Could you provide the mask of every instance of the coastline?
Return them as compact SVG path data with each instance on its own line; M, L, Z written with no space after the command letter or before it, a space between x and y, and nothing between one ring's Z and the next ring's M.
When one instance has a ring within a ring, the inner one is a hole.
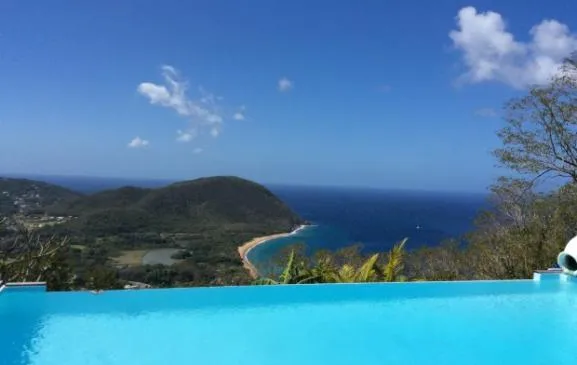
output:
M243 262L244 267L248 270L251 277L255 279L259 277L258 271L248 258L248 253L254 248L271 240L290 236L295 234L311 225L301 225L289 233L280 233L266 236L256 237L249 241L238 247L238 251L241 258Z

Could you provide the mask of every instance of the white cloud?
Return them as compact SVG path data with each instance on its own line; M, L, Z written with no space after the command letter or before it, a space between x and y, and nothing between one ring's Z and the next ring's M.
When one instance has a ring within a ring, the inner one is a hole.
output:
M555 20L544 20L531 28L529 32L531 39L527 42L516 41L514 35L507 31L505 22L499 13L490 11L483 13L478 11L473 7L465 7L460 10L456 18L458 26L458 30L452 30L449 34L454 46L463 53L463 60L468 70L462 77L464 81L474 83L486 81L498 81L517 88L522 88L532 84L545 84L558 71L564 58L568 56L577 49L577 36L571 33L567 26Z
M489 118L493 118L498 116L498 114L494 109L490 108L482 108L475 110L475 115L482 117Z
M292 81L285 77L282 77L278 82L278 90L282 92L288 91L292 89L293 87L294 86Z
M220 132L219 128L215 127L213 127L210 132L210 134L214 137L218 137L220 133Z
M181 79L179 72L172 66L165 65L161 68L164 84L157 84L149 82L144 82L138 85L137 90L140 94L148 98L151 104L166 107L172 109L182 116L188 119L190 123L190 129L201 131L204 128L210 131L214 129L220 130L220 126L224 121L219 103L223 99L199 87L200 98L196 99L192 99L187 95L188 87L188 83ZM190 138L181 134L182 139Z
M202 148L195 148L193 151L194 154L198 154L204 151L203 150Z
M246 109L245 105L241 106L237 112L233 115L233 119L236 120L241 121L246 119L244 113Z
M142 139L138 136L136 137L128 143L128 147L131 148L140 148L145 147L149 145L149 141L147 140Z
M184 132L178 129L177 134L178 135L176 139L179 142L189 142L193 139L195 138L196 134L194 131Z

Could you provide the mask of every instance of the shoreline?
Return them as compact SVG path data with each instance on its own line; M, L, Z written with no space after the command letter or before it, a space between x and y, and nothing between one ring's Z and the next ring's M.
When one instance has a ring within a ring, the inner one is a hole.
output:
M289 233L280 233L266 236L256 237L249 241L238 247L238 252L243 262L243 266L248 270L250 275L252 279L257 279L259 275L256 267L252 264L248 258L248 253L254 248L271 240L291 236L308 227L311 225L301 225Z

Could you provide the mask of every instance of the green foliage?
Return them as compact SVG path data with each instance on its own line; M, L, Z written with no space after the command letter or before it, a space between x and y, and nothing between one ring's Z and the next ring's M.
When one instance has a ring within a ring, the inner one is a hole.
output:
M310 270L303 259L298 259L294 250L292 250L289 255L285 266L277 281L270 278L263 278L257 279L254 283L257 285L288 284L302 284L314 282L315 278L311 274Z
M114 270L110 268L103 266L98 266L90 268L90 269L83 278L77 281L76 284L84 288L93 290L114 289L118 289L122 288L121 282L118 277L118 273Z
M316 258L310 258L302 253L298 254L295 248L291 249L282 272L279 276L278 280L266 277L257 279L253 284L260 285L288 284L331 283L353 283L387 281L403 281L407 279L403 275L405 248L406 238L384 255L376 253L367 257L361 254L357 246L353 248L346 248L333 253L326 251L318 253ZM343 261L343 257L347 257L348 261ZM386 256L386 260L381 259Z
M383 281L391 282L396 281L403 281L406 279L402 275L404 268L405 245L408 239L406 238L394 246L388 253L388 259L386 263L380 270L380 276Z
M67 237L71 247L83 247L83 249L66 249L60 262L69 266L75 277L74 286L95 288L116 287L125 280L145 282L155 286L224 285L247 284L250 279L237 252L237 247L255 237L289 231L304 222L267 189L258 184L235 177L214 177L182 182L156 189L126 187L83 196L76 194L68 195L60 199L51 199L41 204L42 209L51 215L76 217L65 223L41 228L35 232L44 239L51 237ZM170 266L159 265L136 267L128 267L117 264L112 258L119 255L122 250L143 250L156 248L178 248L182 250L178 256L179 262ZM29 191L28 185L42 186L50 185L38 182L11 179L11 191Z
M494 207L491 211L483 212L476 221L476 229L467 236L464 244L454 241L447 242L438 247L421 249L410 253L408 259L408 274L414 277L419 276L427 280L511 279L523 279L530 278L535 270L547 268L556 263L556 257L568 241L577 234L577 186L571 183L556 191L546 194L537 194L532 191L528 182L509 179L501 179L493 188Z
M467 278L465 274L469 272L468 261L465 260L465 252L458 241L454 240L448 240L435 247L423 247L407 254L406 261L406 272L409 277L420 278L424 280L437 281L446 281L457 280Z

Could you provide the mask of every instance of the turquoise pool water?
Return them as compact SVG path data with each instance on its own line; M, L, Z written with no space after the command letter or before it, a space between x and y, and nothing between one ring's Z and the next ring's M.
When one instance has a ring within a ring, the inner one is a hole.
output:
M96 295L85 292L49 293L9 289L0 294L0 364L69 365L147 365L151 364L272 365L331 365L516 364L574 364L577 357L577 284L556 281L529 281L387 284L359 284L148 290L136 291L111 291Z

